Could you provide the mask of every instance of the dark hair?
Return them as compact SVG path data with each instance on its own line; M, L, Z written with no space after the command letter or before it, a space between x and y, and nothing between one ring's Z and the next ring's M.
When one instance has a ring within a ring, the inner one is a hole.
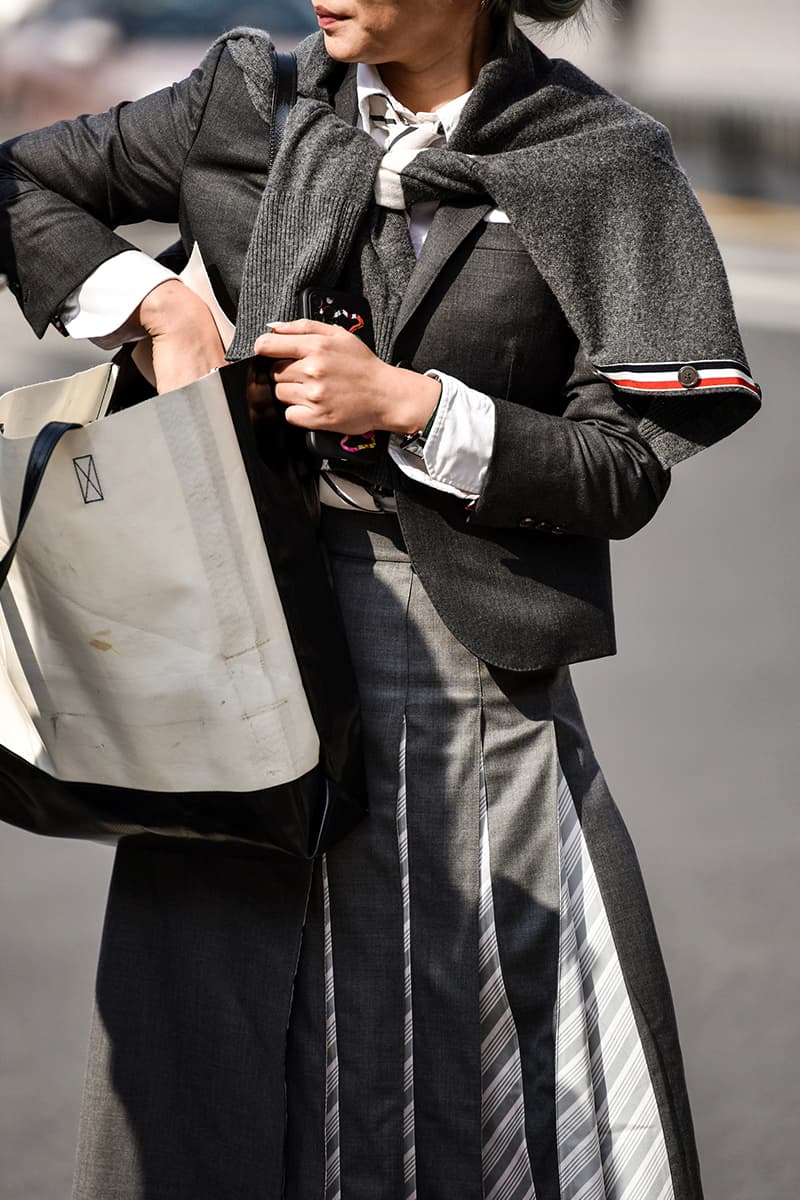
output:
M481 7L489 10L493 19L499 27L505 27L505 34L508 45L512 46L520 35L517 25L517 18L553 27L579 16L586 24L586 14L582 10L591 8L593 4L605 3L607 0L482 0Z
M586 0L517 0L515 1L506 6L522 15L540 22L555 22L567 19L574 16L584 7Z
M557 23L575 17L586 4L588 0L488 0L487 6L502 14L512 23L515 14L542 23Z

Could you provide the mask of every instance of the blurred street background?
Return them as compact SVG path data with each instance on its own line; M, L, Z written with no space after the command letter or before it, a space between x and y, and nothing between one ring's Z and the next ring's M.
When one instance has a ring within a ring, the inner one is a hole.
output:
M754 375L764 387L765 409L744 431L679 468L667 502L644 535L614 548L620 649L618 658L576 668L576 680L601 763L638 846L675 992L708 1200L796 1200L800 1192L800 959L797 916L800 905L800 678L798 522L800 331L800 7L797 0L622 0L616 18L601 15L590 32L560 33L544 42L667 123L723 247ZM112 853L98 846L52 843L4 827L0 831L0 1200L64 1200L68 1197L94 969ZM0 132L5 134L138 95L188 72L217 33L235 24L262 24L288 45L314 26L309 0L169 0L0 0ZM73 371L102 357L93 347L66 341L52 332L38 345L6 291L0 294L0 389ZM147 225L130 233L148 251L170 243L171 229Z

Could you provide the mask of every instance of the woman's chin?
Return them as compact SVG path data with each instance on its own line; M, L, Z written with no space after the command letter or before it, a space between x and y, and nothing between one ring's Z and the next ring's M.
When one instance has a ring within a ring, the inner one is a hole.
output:
M346 29L323 30L326 51L332 59L342 62L357 62L361 60L361 54L364 48L362 39L349 35Z

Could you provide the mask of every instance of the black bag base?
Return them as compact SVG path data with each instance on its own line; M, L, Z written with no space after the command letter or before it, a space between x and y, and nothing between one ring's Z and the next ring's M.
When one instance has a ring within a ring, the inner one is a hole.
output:
M39 835L115 843L124 838L151 835L170 838L241 843L310 861L350 831L366 814L364 802L325 778L319 767L288 783L251 792L158 792L57 779L4 748L0 748L0 820Z

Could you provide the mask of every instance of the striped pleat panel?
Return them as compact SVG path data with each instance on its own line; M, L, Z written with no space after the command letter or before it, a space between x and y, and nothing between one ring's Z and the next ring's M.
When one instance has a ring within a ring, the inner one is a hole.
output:
M675 1200L664 1135L643 1050L607 916L583 832L566 779L560 773L558 798L561 852L561 939L556 1026L557 1126L561 1200Z
M406 789L406 739L404 722L400 751L397 808L397 830L403 916L404 990L405 1001L404 1032L404 1095L403 1140L404 1200L416 1200L417 1193L416 1172L414 1091L413 1004L412 995L410 887Z
M325 1144L325 1200L341 1200L340 1148L339 1075L331 918L330 894L326 855L321 858L324 923L324 966L325 988L326 1042Z
M480 820L479 984L480 990L483 1191L485 1200L535 1200L535 1191L525 1133L525 1111L521 1062L517 1032L507 996L500 963L493 902L488 824L488 799L483 767L481 762Z

